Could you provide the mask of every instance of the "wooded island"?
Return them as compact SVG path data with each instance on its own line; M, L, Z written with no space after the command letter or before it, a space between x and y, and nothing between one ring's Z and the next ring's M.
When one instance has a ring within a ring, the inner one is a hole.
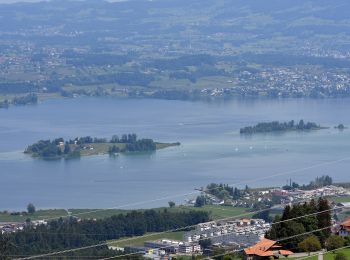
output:
M57 138L53 140L41 140L29 146L25 149L24 153L29 154L35 157L46 159L51 159L70 158L108 153L112 155L121 153L144 152L149 152L173 146L177 146L181 143L164 143L156 142L152 139L138 139L136 134L125 134L120 138L115 134L109 141L105 138L93 138L89 136L77 138L66 141L62 138Z
M243 134L265 133L273 132L294 131L295 131L318 130L328 128L326 127L322 127L313 122L308 122L306 123L302 120L300 120L298 124L294 122L296 121L292 120L288 122L281 122L277 121L267 122L258 123L258 125L245 127L240 129L240 133Z

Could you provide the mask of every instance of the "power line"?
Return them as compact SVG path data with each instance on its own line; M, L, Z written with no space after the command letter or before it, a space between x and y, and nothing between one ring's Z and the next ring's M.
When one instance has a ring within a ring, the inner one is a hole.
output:
M77 248L69 249L61 251L39 255L27 257L25 258L19 258L22 259L34 259L49 256L61 254L78 251L92 248L96 248L96 247L108 245L111 242L103 242L105 243L101 243L93 245ZM278 224L310 216L324 213L326 212L336 210L334 209L331 209L323 211L309 214L302 216L297 217L290 219L285 220L274 223L272 224ZM169 233L179 231L190 228L198 226L200 224L204 224L212 222L212 221L208 222L202 223L197 224L166 231L156 233L158 234L156 235ZM217 220L215 221L221 221L239 217L240 216L244 216L252 214L254 212L248 212L248 213L237 215L239 216L234 216ZM137 237L138 239L143 237L144 238L153 236L156 234L148 234L146 235ZM121 240L118 242L124 242L132 240L136 239L135 238L135 237L127 239ZM141 253L139 251L138 253L126 254L128 255L115 256L114 258L130 255L133 255ZM270 208L262 210L256 212L259 213L257 212L262 212L272 209ZM222 236L224 235L220 235L218 237ZM223 234L226 235L228 234Z
M331 252L335 252L339 250L346 249L350 248L350 244L349 246L346 246L331 250L326 251L328 252L323 253L323 255ZM319 253L317 254L312 254L312 255L301 258L299 258L299 260L303 260L306 259L319 255Z
M276 240L276 242L280 242L284 241L301 236L302 236L315 233L318 232L328 229L332 228L334 226L332 225L327 227L326 227L311 231L291 236ZM205 259L211 259L209 258L224 256L231 253L235 253L240 252L245 250L243 249L239 250L235 250L230 252L228 252L222 254L211 256ZM101 260L114 259L112 258L106 258L105 259L101 259ZM304 259L303 257L302 259Z
M310 234L318 232L331 228L333 226L327 226L329 227L322 228L315 230L292 236L291 236L277 240L276 242L279 242L287 240L304 235ZM139 253L134 253L119 255L106 258L99 259L102 260L107 260L119 258L121 257L134 255L142 253L143 252L137 252ZM227 252L219 255L211 256L212 257L224 256L225 255L230 253L231 252ZM237 250L233 251L234 253L239 252L245 250L243 249L239 249L241 250ZM217 236L215 237L219 237L221 236ZM162 247L165 248L167 247ZM225 235L227 235L226 233Z
M309 214L303 216L290 219L273 223L272 223L273 225L280 224L286 222L291 221L305 217L307 217L311 215L316 215L314 214ZM128 254L127 255L113 256L109 258L100 259L103 260L118 258L123 256L127 256L136 254L140 254L140 252L136 253ZM320 231L331 228L332 226L331 224L331 226L308 232L305 232L305 234L310 233L312 233ZM277 242L283 241L283 240L287 240L299 236L297 235L295 236L291 236L282 240L279 240ZM222 234L220 235L219 235L211 237L211 238L215 238L230 235L228 234ZM202 239L197 240L200 241L208 239L209 238L204 238ZM324 210L323 212L319 212L319 214L321 214L325 212ZM166 247L161 247L164 248L168 248Z
M105 233L78 233L80 232L75 233L69 232L71 233L65 232L31 232L19 231L20 234L20 232L24 232L27 234L40 234L40 235L44 234L53 235L57 234L62 235L70 235L75 236L79 235L94 236L107 236L111 234ZM234 215L226 218L218 219L212 221L201 223L199 223L192 226L196 226L202 224L206 224L215 221L223 221L228 220L234 218L244 217L245 216L259 213L271 210L274 207L270 207L265 209L254 211L243 213L238 215ZM325 213L331 211L339 210L348 207L346 206L339 206L331 209L318 212L312 213L305 215L282 221L272 223L272 225L274 225L288 221L290 221L306 217L320 214ZM132 237L132 239L138 239L144 237L142 236L135 236L137 237ZM154 236L160 234L159 232L155 232L157 233L149 234ZM163 231L166 233L170 233L175 231L168 230L170 231ZM186 226L188 227L186 227L180 229L185 229L190 227ZM302 201L298 203L302 203L306 201ZM120 242L125 242L122 240L120 240ZM221 210L225 210L227 209L223 209Z
M69 216L65 215L46 219L42 219L42 221L47 221L61 218L66 217L71 217L83 215L100 212L109 210L118 209L135 206L166 200L171 199L198 194L198 190L194 192L191 192L182 194L172 195L164 197L151 200L138 202L127 204L117 206L109 208L104 209L100 209L73 214ZM301 172L323 166L330 165L345 161L350 160L350 157L345 157L340 159L321 163L284 172L282 172L267 176L238 182L233 184L228 184L231 186L243 185L246 184L269 179L271 178L283 176L288 175L294 173ZM215 190L219 188L219 187L215 188L204 190L206 191Z

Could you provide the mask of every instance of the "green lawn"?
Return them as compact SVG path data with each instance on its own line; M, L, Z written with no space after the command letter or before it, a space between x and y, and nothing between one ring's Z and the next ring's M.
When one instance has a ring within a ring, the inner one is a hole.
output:
M110 217L114 215L125 214L129 212L130 212L130 210L114 209L105 209L107 210L101 209L69 209L69 212L71 212L71 215L76 216L80 218L100 219L103 218Z
M207 205L199 208L190 206L180 206L173 208L167 208L163 207L154 209L155 210L162 210L166 209L171 212L178 212L194 210L197 211L204 211L209 212L211 218L215 220L215 219L219 219L233 217L251 217L252 214L248 213L245 208L238 208L221 206L211 205ZM68 215L68 211L61 209L55 209L51 210L38 210L34 214L30 215L11 215L8 213L0 213L0 222L23 222L29 218L32 220L46 219L57 218ZM132 210L114 209L68 209L72 216L76 216L80 218L100 219L120 214L126 214ZM143 211L146 209L140 209L137 211Z
M350 196L344 196L340 197L334 197L328 198L332 201L338 203L346 202L350 202Z
M333 260L335 259L336 253L331 252L324 255L324 260ZM338 250L337 253L342 252L340 253L344 253L347 257L347 259L350 259L350 249L341 249L343 250ZM307 260L317 260L318 258L318 256L315 256L307 258ZM290 258L293 259L303 259L303 257L301 258Z
M210 212L210 216L215 220L216 219L226 218L238 216L242 215L241 218L250 217L251 217L252 214L247 213L246 208L240 208L225 206L207 205L205 206L200 208L190 207L190 209L198 210L202 210ZM184 207L180 207L178 208L182 208Z
M184 231L179 231L178 232L158 233L149 233L144 236L128 238L126 238L115 240L109 241L108 245L111 246L124 247L129 245L138 246L143 246L144 242L147 241L153 241L163 239L180 240L184 239L183 238Z
M162 210L166 209L170 212L178 212L194 210L197 211L205 211L209 212L212 219L218 219L238 216L243 214L242 218L245 217L250 217L252 214L247 213L245 208L239 208L209 205L202 207L180 206L173 208L157 208L154 210ZM105 210L93 209L69 209L70 212L72 212L72 215L79 214L76 216L83 218L97 218L95 219L103 218L118 214L130 212L130 210L112 209ZM139 209L139 211L144 211L144 209ZM85 215L84 212L88 212Z
M125 144L121 143L111 144L113 143L94 143L89 145L93 147L93 150L88 149L84 150L81 150L81 155L84 156L88 156L100 154L106 154L108 153L109 147L111 147L114 145L118 147L121 150L125 148ZM163 149L173 146L177 146L180 144L176 143L156 143L156 150Z

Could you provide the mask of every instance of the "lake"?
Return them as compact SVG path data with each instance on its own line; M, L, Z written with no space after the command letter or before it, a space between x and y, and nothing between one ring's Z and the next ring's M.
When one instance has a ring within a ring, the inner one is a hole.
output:
M320 175L327 174L333 176L335 181L349 181L350 157L350 130L339 131L333 127L341 122L350 127L350 99L328 99L236 100L216 103L139 99L91 98L78 98L76 99L53 99L34 106L13 107L0 110L0 175L1 179L0 198L0 209L10 209L23 210L30 201L40 208L144 208L167 205L168 200L173 200L179 203L196 195L180 196L212 182L243 186L247 184L252 187L284 185L290 177L293 181L305 183ZM47 161L32 158L23 154L24 147L39 140L59 137L70 138L86 135L109 138L114 134L132 133L136 133L140 137L152 138L164 142L181 142L181 146L173 147L148 154L122 155L114 158L104 155L69 160ZM331 129L299 133L293 132L281 134L261 134L250 137L239 136L239 128L263 121L279 120L284 121L302 119L306 121L313 121Z

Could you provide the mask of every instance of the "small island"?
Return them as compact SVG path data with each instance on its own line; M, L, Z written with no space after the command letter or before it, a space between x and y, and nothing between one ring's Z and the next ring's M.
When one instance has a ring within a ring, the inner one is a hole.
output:
M343 125L345 124L338 124L340 125L333 127L336 129L343 130L348 128Z
M297 124L292 120L288 122L281 122L277 121L267 122L258 123L258 125L245 127L240 129L240 133L243 134L265 133L275 132L296 131L301 131L316 130L325 129L328 127L322 127L313 122L309 122L305 123L302 119Z
M34 157L45 159L59 159L64 158L66 159L83 156L88 156L100 154L106 154L115 155L121 153L150 152L169 147L181 145L179 142L173 143L160 143L150 139L138 139L136 134L123 134L120 139L116 134L109 141L105 138L93 138L89 136L77 138L67 141L62 138L58 138L53 140L41 140L29 146L25 149L24 153L29 154Z

